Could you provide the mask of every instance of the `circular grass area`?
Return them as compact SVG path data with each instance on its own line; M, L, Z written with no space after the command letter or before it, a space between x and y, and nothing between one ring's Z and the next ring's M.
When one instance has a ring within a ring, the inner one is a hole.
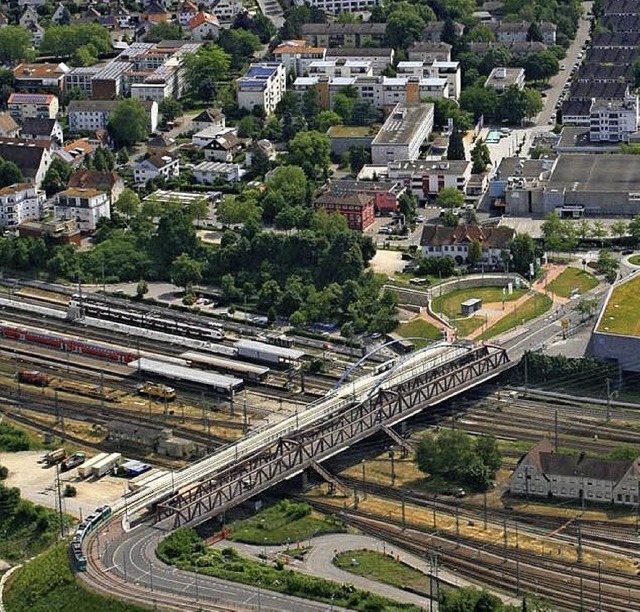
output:
M442 313L450 319L460 317L461 313L461 303L467 300L475 298L481 299L484 307L488 304L494 304L502 303L503 295L503 286L489 286L487 287L471 287L462 289L458 289L437 297L432 300L432 311L438 313ZM514 289L511 294L506 293L504 297L505 301L512 301L518 299L527 293L527 289ZM437 286L433 291L435 295L437 291Z

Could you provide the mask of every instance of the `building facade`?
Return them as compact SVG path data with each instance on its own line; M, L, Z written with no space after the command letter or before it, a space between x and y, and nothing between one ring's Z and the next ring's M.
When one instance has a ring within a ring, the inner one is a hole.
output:
M46 194L35 186L28 183L21 183L5 187L0 190L0 227L14 227L26 221L38 220L45 215Z
M434 197L446 187L454 187L466 194L467 187L471 174L472 163L464 160L436 161L417 160L411 161L392 162L388 164L388 173L390 179L403 182L418 198L421 202Z
M358 231L362 231L368 227L374 222L375 214L374 198L370 195L360 192L348 192L341 194L324 193L317 198L314 205L317 210L324 210L329 213L340 214L346 218L349 228Z
M149 180L157 178L167 179L179 176L179 159L168 156L159 157L153 155L145 159L139 161L135 164L134 173L134 179L136 184L146 184Z
M74 132L86 131L95 132L96 130L107 129L110 117L115 110L118 104L118 100L74 100L69 103L68 110L68 121L69 131ZM155 101L142 101L149 118L149 128L150 132L156 131L158 124L158 103Z
M56 96L49 94L12 93L9 97L7 105L9 114L16 120L20 122L27 118L41 118L56 119L59 109L59 101Z
M286 89L286 72L283 64L272 62L265 62L257 64L252 64L244 76L237 79L237 101L239 106L250 111L257 106L263 107L266 115L271 115L284 94Z
M638 131L638 96L630 96L621 101L607 102L593 101L590 111L590 124L589 139L593 142L629 142L630 136Z
M57 200L55 206L55 214L56 218L66 220L75 220L80 230L86 232L94 231L100 218L105 217L110 218L110 205L108 196L105 192L92 189L69 188L57 194Z

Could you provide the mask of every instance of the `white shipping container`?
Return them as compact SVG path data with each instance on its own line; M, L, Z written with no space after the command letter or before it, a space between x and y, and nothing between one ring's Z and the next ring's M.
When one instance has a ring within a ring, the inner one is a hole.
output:
M121 460L122 456L120 453L111 453L99 462L95 464L92 469L92 473L95 477L99 478L106 474L113 469L117 463Z
M82 465L78 467L78 473L81 478L85 478L91 475L93 466L105 459L109 454L104 452L98 454L91 458L86 461Z

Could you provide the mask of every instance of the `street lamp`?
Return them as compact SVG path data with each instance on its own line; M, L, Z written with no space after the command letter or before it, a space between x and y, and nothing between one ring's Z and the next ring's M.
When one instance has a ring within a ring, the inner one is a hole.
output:
M366 481L366 472L365 468L366 460L362 458L361 466L362 464L362 479L363 499L367 498L366 497L366 493L365 489Z
M395 469L394 452L394 448L395 447L391 446L389 452L389 456L391 463L391 486L395 486Z

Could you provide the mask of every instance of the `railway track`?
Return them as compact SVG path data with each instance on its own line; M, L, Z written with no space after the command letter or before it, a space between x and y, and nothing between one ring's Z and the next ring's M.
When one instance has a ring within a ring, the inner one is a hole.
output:
M373 536L395 544L411 552L429 558L429 551L436 552L446 566L472 578L492 586L521 594L526 593L540 595L563 610L589 609L595 602L601 602L603 612L628 612L634 609L640 609L640 596L639 583L636 577L591 567L549 561L543 557L524 553L520 550L505 550L490 544L480 547L461 538L457 542L436 532L411 525L403 526L400 521L352 510L343 510L338 514L346 522ZM336 507L317 500L307 500L319 511L335 513Z

